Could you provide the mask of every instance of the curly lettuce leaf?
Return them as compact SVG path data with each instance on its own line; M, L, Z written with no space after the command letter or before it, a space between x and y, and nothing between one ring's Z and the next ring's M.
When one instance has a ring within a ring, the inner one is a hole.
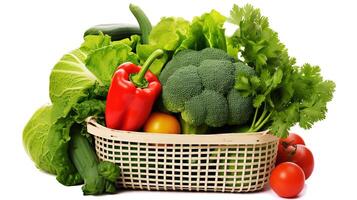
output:
M124 63L129 61L137 64L138 62L137 58L135 54L131 52L131 47L123 43L116 43L116 44L103 47L95 50L91 52L85 62L86 66L94 76L98 78L100 84L104 85L107 88L109 88L113 74L120 64Z
M128 45L132 50L136 50L136 46L140 44L141 38L139 35L131 35L130 38L126 38L118 41L114 41L110 44L115 45L120 43Z
M98 49L102 47L110 45L112 42L111 43L111 38L109 35L105 35L102 33L98 34L100 35L86 35L88 36L84 37L84 41L81 45L80 50L85 53L87 54L96 49Z
M182 50L189 49L200 50L205 48L206 47L206 43L205 38L203 34L203 26L202 22L199 17L195 17L192 21L190 25L190 29L189 30L188 35L182 42L179 47L175 50L175 54Z
M150 67L150 71L157 75L159 75L162 69L167 62L173 55L182 50L189 49L200 50L209 47L222 49L226 51L227 47L225 34L225 30L223 26L227 18L214 10L211 11L193 19L192 22L187 21L181 18L167 17L162 18L160 22L155 26L153 28L149 36L149 44L140 44L136 46L136 51L142 64L156 49L161 49L165 51L165 53L161 58L154 61Z
M222 15L218 12L214 10L213 9L210 13L206 13L201 16L201 18L203 25L203 34L206 40L206 47L215 48L221 49L226 51L227 50L226 43L225 30L223 26L226 20L226 17Z
M187 36L189 27L189 22L182 18L166 17L165 17L161 19L161 20L152 30L150 33L149 38L149 45L153 45L164 50L169 51L174 51L184 38Z
M187 36L176 50L175 53L185 49L189 49L200 50L208 47L213 48L218 48L226 51L227 49L225 31L224 27L223 27L226 20L226 17L222 15L218 12L213 9L210 13L205 13L199 17L195 17L192 21L190 25L189 31Z

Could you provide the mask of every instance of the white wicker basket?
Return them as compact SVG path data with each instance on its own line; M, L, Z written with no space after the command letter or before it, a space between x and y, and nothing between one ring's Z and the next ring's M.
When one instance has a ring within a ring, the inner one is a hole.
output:
M232 133L222 134L200 135L155 134L149 133L122 131L109 129L98 124L93 117L87 120L87 126L88 132L94 136L96 153L101 160L106 160L118 164L121 170L121 176L117 182L118 186L131 189L154 190L202 191L227 192L247 192L261 190L268 181L270 173L274 166L277 150L278 138L265 132L251 133Z

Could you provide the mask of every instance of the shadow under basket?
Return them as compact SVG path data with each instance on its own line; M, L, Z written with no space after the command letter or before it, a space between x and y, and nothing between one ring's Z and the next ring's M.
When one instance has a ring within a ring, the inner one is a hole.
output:
M107 128L97 123L94 118L87 118L87 129L90 134L94 135L96 153L100 160L105 160L115 163L120 167L121 175L116 182L119 187L131 189L152 190L195 191L230 192L248 192L261 190L268 181L271 171L274 166L277 152L278 142L278 138L266 132L246 133L234 133L195 135L171 134L161 134L137 132L115 130Z

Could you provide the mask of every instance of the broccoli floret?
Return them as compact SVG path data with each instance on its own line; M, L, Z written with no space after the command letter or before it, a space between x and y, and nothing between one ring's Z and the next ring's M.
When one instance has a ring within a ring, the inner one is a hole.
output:
M188 49L186 50L181 51L175 55L175 59L170 60L165 66L161 73L159 78L161 83L164 85L167 81L170 76L177 70L183 67L190 65L198 66L198 65L201 61L199 57L199 53L198 52L193 50Z
M201 49L200 54L201 58L200 59L201 61L209 59L220 60L226 60L232 62L234 62L234 58L228 55L224 50L213 48L206 48L202 50Z
M200 51L196 51L188 49L186 50L181 51L174 56L174 59L171 59L165 66L161 73L159 78L161 83L164 85L169 77L177 70L183 67L190 65L199 66L200 63L204 60L210 59L219 60L226 60L232 62L233 62L233 58L230 56L224 51L220 49L211 48L207 48Z
M205 105L202 93L201 94L194 97L189 100L185 103L184 110L181 114L182 119L185 121L189 124L194 124L195 126L199 126L205 123L207 113L206 109L206 105Z
M252 97L243 97L237 90L233 89L228 93L227 98L229 109L228 125L241 125L247 123L254 111L254 109L252 105Z
M242 62L236 62L238 63L234 63L235 67L236 67L235 76L236 77L240 75L241 74L243 74L247 76L251 76L256 75L255 70L251 67L250 67Z
M227 122L228 112L228 107L226 98L221 94L215 91L211 90L204 90L201 94L196 96L192 98L186 102L184 111L181 114L182 118L188 123L197 126L201 126L203 123L212 127L218 127L222 126Z
M235 67L231 62L224 60L203 60L198 68L198 73L202 81L202 83L205 89L212 90L216 91L222 94L227 94L230 89L232 88L234 81L235 77L234 75Z
M200 78L197 72L197 67L191 65L182 68L176 71L173 76L170 76L163 88L162 94L163 102L166 108L167 109L172 112L182 112L184 109L185 102L197 95L201 93L203 88Z
M228 115L228 107L226 98L221 94L215 91L211 90L204 90L202 94L203 100L203 102L206 106L206 110L207 112L205 122L208 125L212 127L220 127L226 124L227 123Z
M163 72L166 70L166 74L160 74L160 80L162 81L163 89L162 97L164 106L171 112L181 113L181 117L185 125L191 128L183 129L183 133L201 133L204 129L200 129L201 131L194 131L194 127L221 127L227 124L232 125L240 125L245 123L251 118L252 112L252 98L248 97L243 97L233 87L237 73L245 73L250 74L255 73L253 69L243 63L233 63L229 55L222 50L210 49L205 49L200 51L194 51L190 50L181 52L174 56L168 65L171 69L165 68ZM195 60L196 63L188 66L175 66L173 64L183 63L187 65L190 59ZM197 64L196 60L204 59Z

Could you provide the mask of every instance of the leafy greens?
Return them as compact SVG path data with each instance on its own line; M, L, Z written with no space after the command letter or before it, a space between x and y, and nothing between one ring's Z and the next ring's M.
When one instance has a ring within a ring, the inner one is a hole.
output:
M236 78L235 88L244 95L254 97L253 105L256 109L255 115L249 131L257 131L263 128L271 130L272 133L280 137L287 137L288 129L297 123L303 128L311 128L312 124L320 120L324 119L327 111L326 104L332 100L335 84L331 81L323 79L320 73L320 68L309 64L305 64L301 67L295 65L295 59L289 56L287 50L278 38L278 34L269 27L268 19L260 15L260 10L248 5L241 7L234 5L231 11L228 21L238 27L234 34L227 39L230 51L240 53L247 64L256 70L257 75L253 76L242 74Z
M227 51L225 32L223 26L227 18L214 10L195 18L190 22L182 18L168 17L163 17L159 23L155 26L153 28L149 36L149 44L137 44L136 51L142 64L146 60L151 53L157 49L162 49L165 53L163 57L154 61L150 68L150 69L155 75L159 75L162 69L169 60L177 53L182 50L188 49L201 50L208 47L221 49Z

